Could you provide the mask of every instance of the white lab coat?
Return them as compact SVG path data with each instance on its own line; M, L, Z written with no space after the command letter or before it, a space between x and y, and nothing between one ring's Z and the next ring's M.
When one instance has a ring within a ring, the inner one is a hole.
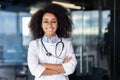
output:
M77 64L77 59L76 61L75 55L74 53L72 44L70 40L62 38L62 42L64 43L64 49L61 55L60 56L61 59L59 59L54 56L48 56L47 57L46 52L42 44L41 45L41 40L39 39L34 40L30 42L28 50L28 66L30 70L31 74L35 76L35 80L70 80L68 79L68 75L69 75L73 73L75 69ZM43 71L44 73L45 67L39 64L40 63L47 63L58 64L62 64L63 67L65 71L65 73L58 74L54 75L42 75ZM55 49L56 43L48 43L43 41L44 45L45 45L46 49L54 55L55 55ZM63 63L64 59L66 56L70 56L73 58L69 61L71 62ZM58 45L58 49L59 47L58 51L59 52L59 50L61 50L60 48L62 47ZM61 54L59 53L57 53L57 54Z

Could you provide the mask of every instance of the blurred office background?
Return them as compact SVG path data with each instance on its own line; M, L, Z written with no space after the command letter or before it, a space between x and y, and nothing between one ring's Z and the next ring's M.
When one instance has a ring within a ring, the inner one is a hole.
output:
M75 71L72 75L69 76L71 80L120 80L120 72L118 68L120 67L120 40L119 42L120 34L120 15L119 13L120 7L118 4L120 1L118 0L0 0L0 80L34 80L34 76L31 75L27 66L27 50L29 43L32 39L31 34L28 27L29 27L29 22L33 13L34 14L38 9L42 9L45 5L51 2L60 4L64 6L70 11L72 18L73 22L73 26L72 39L74 49L78 64ZM72 5L74 7L72 7L68 5Z

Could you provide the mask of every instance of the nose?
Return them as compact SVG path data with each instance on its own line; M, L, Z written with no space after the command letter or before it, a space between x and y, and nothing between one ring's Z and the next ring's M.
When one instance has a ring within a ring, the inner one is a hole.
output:
M48 26L52 26L52 22L50 20L48 23Z

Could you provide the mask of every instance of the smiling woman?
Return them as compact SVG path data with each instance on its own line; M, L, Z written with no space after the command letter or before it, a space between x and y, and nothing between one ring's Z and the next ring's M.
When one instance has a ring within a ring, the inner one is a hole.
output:
M33 15L30 22L30 29L33 35L33 40L30 42L28 50L28 66L30 70L31 74L35 76L35 80L49 80L47 79L56 80L69 80L68 75L72 74L75 70L77 63L72 44L71 40L65 39L70 37L72 29L72 22L70 16L70 15L67 10L63 7L59 5L50 3L52 4L47 5L43 10L40 10ZM61 12L63 13L60 13Z

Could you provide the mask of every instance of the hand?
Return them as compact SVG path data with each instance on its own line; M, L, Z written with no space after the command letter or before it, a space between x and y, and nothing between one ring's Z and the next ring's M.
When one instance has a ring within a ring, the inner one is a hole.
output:
M65 63L69 62L72 58L73 57L67 57L69 56L65 57L64 62Z

